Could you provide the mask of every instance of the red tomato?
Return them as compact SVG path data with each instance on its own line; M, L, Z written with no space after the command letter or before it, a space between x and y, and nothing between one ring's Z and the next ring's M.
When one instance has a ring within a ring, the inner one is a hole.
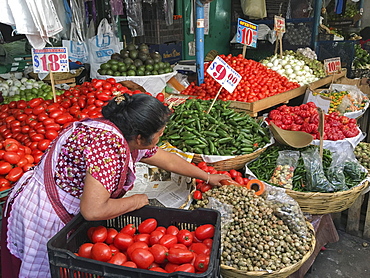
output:
M127 224L127 225L123 227L120 231L120 233L124 233L132 236L135 234L136 230L135 225L133 224Z
M174 264L169 262L169 264L168 262L165 266L165 270L169 273L175 272L177 267L179 267L179 266L178 264Z
M201 200L202 198L202 192L199 190L195 190L193 193L193 198L197 200Z
M87 232L87 235L90 241L92 241L92 237L93 231L94 231L96 227L92 226L94 227L90 227Z
M202 244L203 242L208 248L212 249L213 243L213 239L210 238L203 240Z
M137 268L137 265L132 261L126 261L125 263L121 264L121 265L126 267Z
M195 269L193 265L189 263L185 263L187 264L183 264L179 266L174 270L176 271L180 271L190 273L195 273Z
M150 234L136 234L138 235L134 235L134 241L136 242L140 241L145 242L148 246L150 243Z
M203 224L205 225L198 226L195 231L195 235L199 240L203 240L208 238L212 238L214 235L215 229L214 225L210 224Z
M109 246L111 250L112 254L116 254L114 253L120 252L118 248L113 244L109 244Z
M6 151L8 152L5 152L3 156L3 160L5 160L5 161L10 163L11 164L17 164L21 158L16 152L10 151Z
M120 252L114 254L113 255L110 260L107 261L107 262L112 264L121 265L127 261L127 259L126 255Z
M175 227L177 226L171 225L167 227L166 234L175 235L177 235L179 231L179 228Z
M190 263L194 257L193 252L187 249L177 248L170 248L168 252L167 259L168 261L172 263L179 264Z
M131 253L137 248L149 249L149 246L144 242L135 242L131 244L127 249L127 255L128 255L130 259L131 257Z
M114 239L118 233L118 231L116 229L112 228L107 228L107 236L105 240L105 243L110 244L112 244L114 241Z
M200 191L203 193L207 192L208 190L212 189L212 186L209 184L204 184L200 187Z
M160 102L163 102L165 98L163 93L158 93L156 97Z
M78 250L78 255L82 257L89 258L91 258L91 250L93 246L93 243L85 243L81 245Z
M154 257L152 253L147 249L141 248L135 248L137 249L133 250L130 256L131 260L136 264L138 268L144 269L148 269L150 265L154 262Z
M198 254L195 259L194 264L194 266L197 271L199 271L203 272L207 270L209 265L210 257L209 255L202 254Z
M169 273L167 271L160 267L153 267L148 270L164 273Z
M107 236L107 228L103 226L98 226L92 231L91 240L94 243L100 242L104 242L106 240Z
M234 180L238 183L242 185L244 185L244 181L243 177L239 176L236 176Z
M7 174L5 178L12 182L15 182L19 180L23 174L24 172L22 168L20 167L14 167L14 168L10 170L8 174Z
M168 248L171 248L174 244L178 243L177 237L176 235L166 234L164 235L163 235L159 241L159 245L160 244Z
M139 224L138 229L139 233L144 233L149 234L155 230L157 226L157 220L153 218L148 218Z
M106 244L102 242L97 242L92 246L91 253L91 258L95 260L106 262L110 260L112 256L112 253L110 247Z
M4 175L8 174L11 169L12 169L12 165L8 162L4 161L0 161L0 175Z
M189 250L197 254L201 254L210 255L211 251L211 249L207 247L204 243L193 243L189 248Z
M193 241L193 237L192 233L189 230L183 229L182 230L181 229L177 235L178 242L184 244L185 246L189 246L191 245Z
M52 141L53 140L58 136L58 132L56 130L50 129L51 130L47 130L45 134L45 136L47 139Z
M41 151L45 151L49 146L51 142L51 141L47 139L43 139L39 141L37 145L37 148Z
M154 257L154 262L159 263L157 264L161 264L166 261L165 260L167 255L168 250L169 249L164 246L159 244L153 244L149 249L153 255Z
M150 235L149 242L150 245L153 245L158 243L160 239L164 234L164 233L158 230L154 230Z
M113 243L118 249L122 251L126 251L134 242L134 238L131 236L127 234L119 232L115 237Z
M12 143L7 143L9 144L5 144L4 147L5 151L10 152L16 152L18 149L18 145L20 144Z

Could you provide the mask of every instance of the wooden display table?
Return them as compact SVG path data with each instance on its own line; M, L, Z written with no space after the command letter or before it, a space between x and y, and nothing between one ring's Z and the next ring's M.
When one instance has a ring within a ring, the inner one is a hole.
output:
M290 278L303 278L314 262L322 247L329 243L333 243L339 241L339 236L331 216L329 213L324 215L313 215L310 221L314 228L316 235L316 245L315 249L313 253L307 261L301 266L299 270L287 277Z

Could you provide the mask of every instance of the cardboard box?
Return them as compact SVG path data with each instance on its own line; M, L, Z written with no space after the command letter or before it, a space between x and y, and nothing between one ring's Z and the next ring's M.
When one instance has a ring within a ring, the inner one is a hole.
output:
M177 42L173 42L161 44L149 44L150 52L158 51L162 56L162 60L165 62L169 62L170 64L174 64L179 61L182 60L182 43L183 42L179 41Z

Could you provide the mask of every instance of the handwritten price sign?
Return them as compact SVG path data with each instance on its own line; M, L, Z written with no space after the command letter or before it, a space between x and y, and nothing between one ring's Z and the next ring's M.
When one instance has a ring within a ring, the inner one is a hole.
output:
M285 19L282 17L275 15L274 18L274 30L277 32L284 33L286 32L285 25Z
M237 33L236 40L237 42L242 44L256 48L257 46L257 39L258 25L255 24L244 20L239 18L238 19Z
M336 58L325 59L324 62L324 67L327 75L331 75L333 74L340 73L341 71L341 61L340 57L336 57Z
M68 57L67 48L63 47L48 47L41 49L32 49L33 67L34 73L40 73L49 72L49 70L53 72L69 72L69 64Z
M230 93L232 93L238 84L240 82L241 78L240 74L237 72L226 63L223 59L218 56L213 60L213 61L209 67L208 66L207 73L209 74L223 87Z

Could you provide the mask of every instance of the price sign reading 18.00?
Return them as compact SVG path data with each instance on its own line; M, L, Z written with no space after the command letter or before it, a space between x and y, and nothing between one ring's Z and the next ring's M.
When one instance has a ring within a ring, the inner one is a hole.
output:
M256 48L257 46L257 39L258 25L255 24L244 20L239 18L238 19L237 33L236 40L237 42L242 44Z
M207 73L209 74L223 87L230 93L232 93L238 84L240 82L241 78L240 74L237 72L226 63L223 59L218 56L213 60L213 61L209 67L208 66Z
M63 47L49 47L41 49L32 49L33 69L34 73L40 73L52 71L53 72L69 72L69 64L68 57L67 48Z
M327 75L331 75L333 74L340 73L341 71L341 61L340 57L336 57L336 58L325 59L324 62L324 67Z

